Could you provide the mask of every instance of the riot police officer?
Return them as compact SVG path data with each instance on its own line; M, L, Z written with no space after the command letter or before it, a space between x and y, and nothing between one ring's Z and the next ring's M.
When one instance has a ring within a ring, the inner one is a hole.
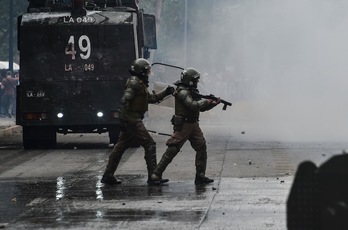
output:
M219 97L217 100L205 99L200 98L194 95L198 92L197 85L201 74L195 68L188 68L182 72L180 81L174 83L177 87L174 93L175 99L175 114L172 119L172 123L174 126L174 132L166 143L168 147L153 172L151 176L153 180L157 181L162 179L162 173L177 154L186 141L189 140L193 148L196 152L195 163L196 170L195 185L212 183L214 180L207 177L205 175L207 160L207 147L205 139L199 125L199 116L200 112L206 111L211 109L221 102Z
M133 62L130 72L133 75L126 81L125 91L121 100L121 106L119 116L121 123L121 131L118 141L109 157L109 160L101 182L107 184L119 184L122 182L115 178L114 175L122 156L125 151L131 144L134 138L138 140L140 145L145 149L145 160L147 165L148 175L148 184L156 184L169 181L158 177L156 181L151 180L151 175L157 164L156 155L156 144L151 136L146 129L142 121L144 114L148 109L148 103L158 103L166 96L171 94L175 91L173 87L169 86L157 94L153 93L151 94L148 90L149 82L148 78L151 70L151 65L146 59L140 58Z

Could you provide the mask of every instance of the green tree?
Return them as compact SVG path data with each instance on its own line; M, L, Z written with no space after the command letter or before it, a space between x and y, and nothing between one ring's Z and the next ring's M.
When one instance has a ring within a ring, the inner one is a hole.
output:
M184 18L184 13L185 1L183 0L140 0L140 7L144 9L145 13L155 14L157 18L157 41L158 47L155 53L155 59L158 61L181 65L180 60L182 57L183 51L183 44ZM161 7L161 9L157 9L157 7ZM160 15L157 14L161 11ZM159 1L162 3L158 4Z
M158 48L155 53L155 57L156 61L164 62L176 65L182 66L186 65L191 66L201 65L202 57L206 57L210 55L214 45L210 43L214 38L213 24L216 23L216 15L214 15L215 5L222 0L210 1L212 0L141 0L140 3L140 7L144 9L145 13L155 14L159 10L155 8L161 5L160 15L156 15L158 29L157 38ZM187 17L185 22L185 2L187 2ZM187 62L183 62L186 56ZM162 5L157 3L161 1ZM206 68L210 68L209 66L205 66ZM185 26L187 29L185 32Z
M10 11L9 6L10 8L10 2L8 1L13 1L13 6L14 18L13 22L14 34L13 43L14 51L14 62L19 62L19 53L17 47L17 17L22 14L26 11L28 5L28 1L24 0L0 0L0 60L8 60L9 58L9 35Z

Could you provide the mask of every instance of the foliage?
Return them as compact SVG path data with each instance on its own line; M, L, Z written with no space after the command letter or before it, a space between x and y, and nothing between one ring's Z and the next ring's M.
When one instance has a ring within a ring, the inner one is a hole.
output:
M184 14L185 0L163 0L162 3L161 16L157 15L157 22L158 30L157 39L158 47L155 53L155 57L156 61L167 62L167 63L178 64L181 58L180 56L183 52L183 46L182 42L184 38ZM142 0L139 7L144 8L145 13L156 14L156 0Z
M13 1L13 30L14 32L13 43L14 51L13 49L14 62L19 62L19 53L17 47L17 17L22 14L26 11L28 5L28 1L24 0L0 0L0 45L1 43L0 50L0 60L4 61L8 60L9 52L9 29L10 21L9 23L10 13L10 1Z
M158 48L155 53L155 57L156 61L164 62L176 65L185 66L193 64L196 62L201 60L201 58L197 58L197 56L203 57L206 52L206 47L212 46L207 42L211 40L211 25L214 21L213 8L216 1L206 0L162 0L162 4L161 15L157 19L158 32L157 36ZM155 14L156 10L156 0L140 0L140 6L145 9L145 12ZM186 7L187 13L185 18L185 7ZM185 64L185 59L187 60Z

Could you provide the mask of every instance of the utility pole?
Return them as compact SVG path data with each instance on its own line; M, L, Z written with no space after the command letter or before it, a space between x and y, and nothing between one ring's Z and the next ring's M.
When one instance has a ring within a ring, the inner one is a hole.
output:
M184 66L186 69L187 63L187 19L188 21L187 14L187 9L188 5L187 0L185 0L184 13Z
M9 0L9 7L10 11L9 16L9 61L9 69L12 73L13 71L13 0Z

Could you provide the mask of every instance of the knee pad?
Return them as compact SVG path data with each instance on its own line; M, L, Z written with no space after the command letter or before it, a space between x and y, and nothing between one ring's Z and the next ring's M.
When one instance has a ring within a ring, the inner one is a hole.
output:
M205 142L200 146L200 147L196 149L196 152L206 152L207 150L207 146Z
M156 154L156 143L154 142L150 144L147 148L148 153L151 154Z
M164 154L164 156L170 159L173 159L177 154L180 150L178 147L174 146L169 146Z

